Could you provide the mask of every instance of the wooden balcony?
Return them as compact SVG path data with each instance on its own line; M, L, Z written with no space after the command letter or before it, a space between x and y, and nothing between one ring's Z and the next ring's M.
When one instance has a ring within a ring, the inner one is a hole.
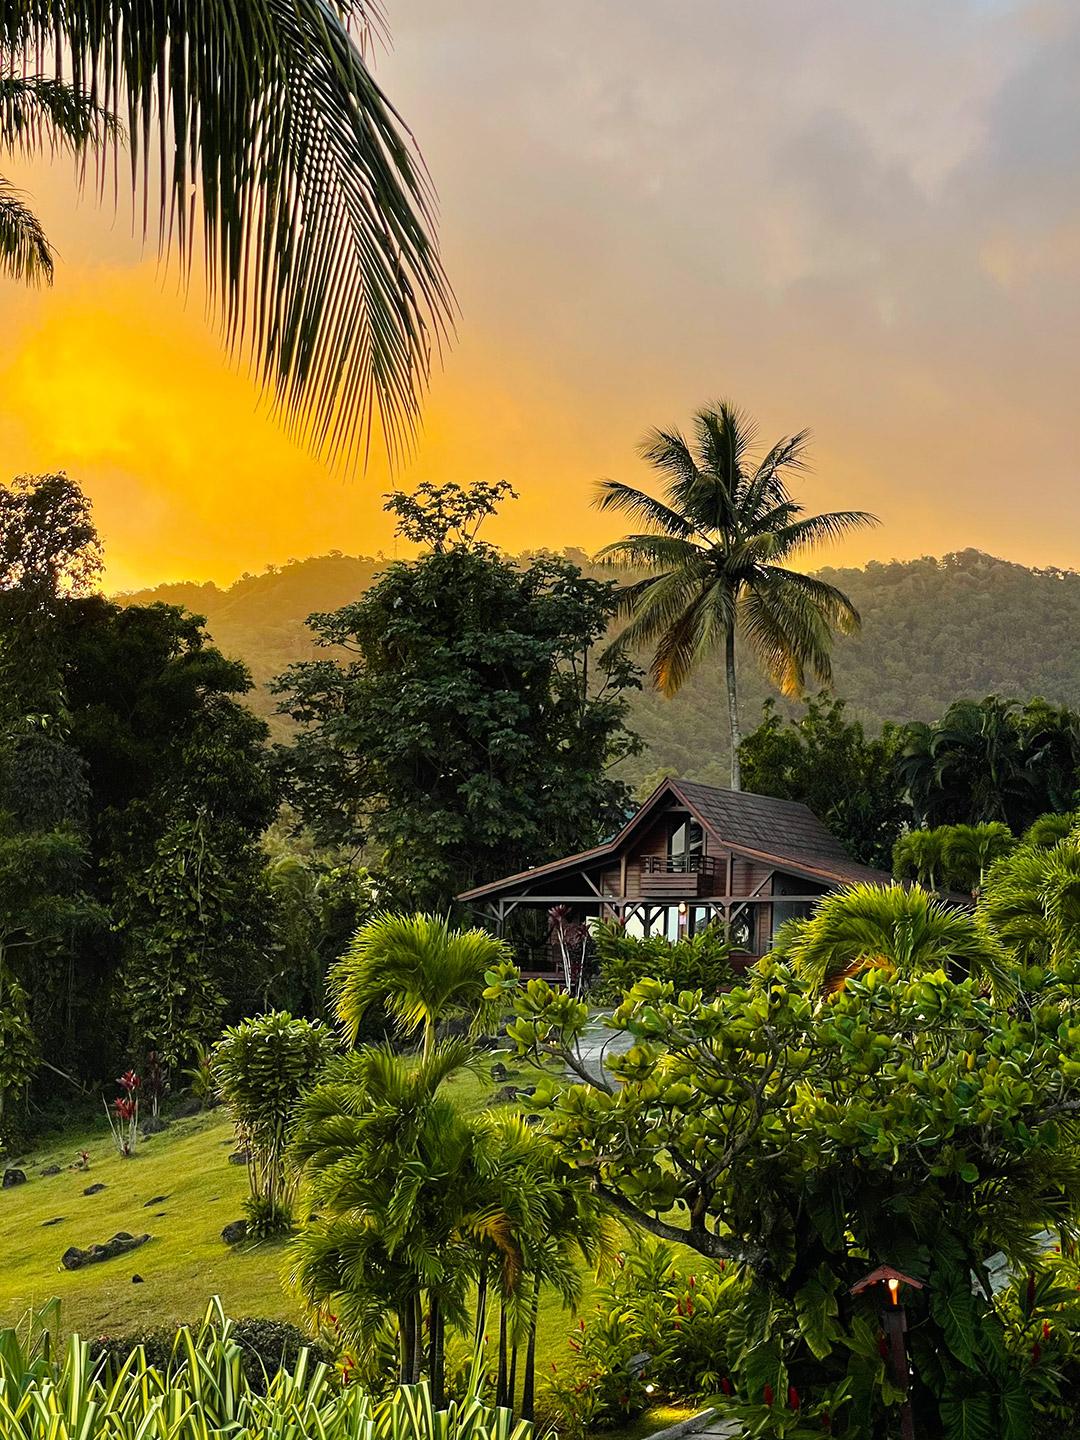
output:
M646 898L688 900L717 894L717 864L711 857L694 854L686 856L644 856L641 861L641 895Z

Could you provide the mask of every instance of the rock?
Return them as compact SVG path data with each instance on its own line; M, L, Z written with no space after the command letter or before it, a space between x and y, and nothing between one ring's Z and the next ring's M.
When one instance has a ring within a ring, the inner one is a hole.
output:
M499 1061L495 1061L491 1066L490 1072L492 1081L497 1084L504 1084L509 1078L509 1072L504 1064Z
M247 1220L240 1219L225 1225L221 1232L221 1237L228 1246L236 1245L245 1240L247 1235Z
M201 1113L204 1107L198 1099L189 1096L180 1101L172 1111L174 1119L184 1119L193 1117Z
M134 1236L126 1232L117 1232L109 1241L91 1246L85 1250L72 1246L61 1256L61 1263L66 1270L75 1270L125 1254L144 1245L152 1238L149 1234Z
M131 1280L131 1284L140 1284L145 1283L143 1277L137 1273L132 1275Z
M522 1092L517 1086L511 1085L506 1085L495 1091L491 1098L491 1103L495 1105L511 1103L516 1100Z
M86 1196L91 1196L101 1192L107 1188L105 1184L101 1182L97 1182L84 1189L83 1194Z
M42 1177L51 1177L62 1173L62 1168L58 1165L51 1165L42 1169L40 1173Z
M144 1202L144 1208L149 1208L153 1206L161 1204L170 1197L166 1194L161 1194L153 1197Z
M235 1165L247 1165L249 1161L249 1155L247 1151L236 1151L228 1156L228 1163Z
M140 1120L139 1129L143 1138L147 1138L168 1128L169 1121L160 1115L148 1115Z
M65 1217L60 1216L41 1222L42 1228L54 1226L64 1221Z
M27 1178L24 1170L12 1168L4 1171L2 1181L2 1189L8 1189L26 1183Z

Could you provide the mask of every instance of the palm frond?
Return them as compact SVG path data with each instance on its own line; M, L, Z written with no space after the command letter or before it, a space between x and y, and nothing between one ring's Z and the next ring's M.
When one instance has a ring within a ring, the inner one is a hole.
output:
M21 281L32 284L51 283L53 275L53 249L38 218L27 204L21 193L0 177L0 270Z
M782 591L797 592L818 610L827 625L843 634L853 634L861 625L860 614L847 596L836 587L816 577L782 567L765 564L762 569L772 583Z
M597 553L596 558L607 565L620 568L662 570L682 568L689 569L706 562L706 555L698 543L684 538L669 535L634 534L602 547Z
M692 535L694 527L687 518L647 493L617 481L606 479L597 482L594 506L601 511L618 510L644 521L661 533L685 539Z
M776 540L776 558L781 559L812 548L824 542L837 540L858 529L872 527L880 523L878 518L869 512L855 511L826 513L802 518L774 532Z
M247 358L292 432L331 459L352 465L364 454L376 425L395 454L411 434L435 346L446 333L453 300L433 243L433 195L410 135L368 68L355 35L372 17L366 0L248 0L240 7L222 0L107 0L95 5L70 5L67 0L0 0L0 46L14 70L39 73L48 53L80 103L90 102L122 118L130 138L133 189L140 195L144 231L156 209L158 248L178 253L186 273L199 253L226 343ZM115 136L97 147L104 163L118 143Z
M38 74L24 75L0 75L0 145L9 149L19 148L29 154L66 149L76 153L111 138L120 138L120 128L114 116L87 94L81 94L63 81Z

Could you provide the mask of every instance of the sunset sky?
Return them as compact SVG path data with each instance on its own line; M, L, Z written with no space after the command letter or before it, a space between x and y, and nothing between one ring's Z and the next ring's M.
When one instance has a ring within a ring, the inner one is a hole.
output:
M508 479L522 495L489 532L505 545L598 545L620 525L589 510L591 482L600 475L647 481L633 447L649 424L684 424L694 408L726 394L758 416L764 440L810 425L816 466L804 493L813 508L863 506L881 515L882 529L835 553L852 562L976 546L1028 563L1080 565L1080 461L1075 437L1080 348L1080 5L979 0L387 0L394 47L378 56L377 74L414 129L440 192L442 250L461 308L458 340L434 379L414 460L395 480ZM231 580L243 571L332 548L369 554L392 543L380 496L391 482L383 464L347 481L296 449L260 409L256 390L222 353L196 294L184 307L174 280L160 285L155 255L131 237L130 213L78 202L70 167L3 163L4 172L31 191L61 254L54 288L32 293L0 280L0 466L5 474L64 468L89 489L107 545L112 587L183 578Z

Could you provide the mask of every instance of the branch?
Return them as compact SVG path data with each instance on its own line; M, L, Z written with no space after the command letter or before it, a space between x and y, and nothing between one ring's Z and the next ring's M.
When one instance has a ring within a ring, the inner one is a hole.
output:
M596 1193L624 1218L659 1238L669 1242L684 1245L711 1259L730 1259L753 1265L761 1258L757 1253L735 1245L701 1225L685 1229L671 1224L639 1208L619 1192L599 1182L595 1182Z

